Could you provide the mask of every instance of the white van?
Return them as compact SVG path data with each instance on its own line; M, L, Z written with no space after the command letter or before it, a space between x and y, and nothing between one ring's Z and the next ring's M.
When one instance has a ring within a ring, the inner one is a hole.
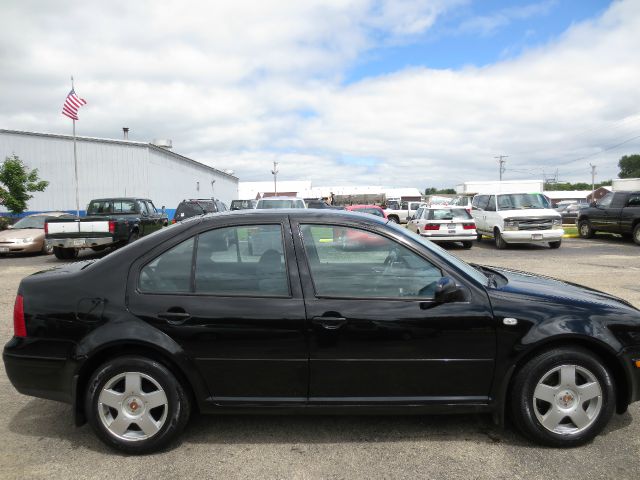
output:
M548 243L551 248L559 248L564 232L562 228L562 218L560 214L551 208L551 204L547 197L540 193L497 193L495 194L479 194L474 197L472 203L472 215L475 219L477 232L477 240L481 241L483 235L493 237L497 248L502 249L510 243Z

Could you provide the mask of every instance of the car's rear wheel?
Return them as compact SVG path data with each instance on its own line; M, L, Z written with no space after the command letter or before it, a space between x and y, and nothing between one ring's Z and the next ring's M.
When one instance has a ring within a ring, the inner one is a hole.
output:
M636 244L640 245L640 223L636 225L633 231L633 239Z
M138 240L139 238L139 234L138 230L134 230L129 236L128 241L127 243L129 244L134 242Z
M615 409L615 391L612 375L600 359L587 350L566 347L544 352L530 360L516 373L511 390L511 403L513 420L521 432L536 442L553 447L574 447L585 443L592 439L606 426Z
M595 230L592 228L591 223L587 220L581 220L578 226L578 232L581 238L585 238L586 239L591 238L595 235Z
M43 246L41 250L41 253L45 255L51 255L53 252L53 248L50 244L49 246L46 241L43 241Z
M504 249L507 247L507 243L505 241L502 237L501 232L496 228L494 232L494 236L496 248L499 249Z
M483 235L481 233L477 233L477 237L476 238L478 242L481 242L483 238Z
M560 248L562 241L560 240L557 241L549 242L549 247L552 249L556 249Z
M462 242L463 248L468 249L472 248L473 244L472 241L464 241Z
M85 411L89 422L100 439L109 446L131 454L149 453L164 448L178 437L187 423L190 412L190 404L188 394L170 370L158 362L144 357L136 356L122 356L106 362L94 372L88 384L85 400Z

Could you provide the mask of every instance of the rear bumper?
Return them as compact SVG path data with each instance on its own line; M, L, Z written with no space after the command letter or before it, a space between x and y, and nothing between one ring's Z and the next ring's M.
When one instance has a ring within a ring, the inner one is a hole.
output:
M46 244L52 247L71 248L88 248L98 246L113 244L115 240L111 237L95 237L91 238L46 238Z
M508 243L526 243L547 242L560 241L564 234L564 229L553 229L551 230L542 230L504 231L500 233L504 241Z
M5 346L3 353L3 361L8 378L17 391L23 394L72 404L73 397L72 392L73 366L66 357L38 354L39 346L35 348L23 339L13 337Z
M426 238L434 242L443 241L451 242L466 241L472 241L476 239L477 235L475 230L469 230L470 233L460 234L430 234L425 232L421 232L420 235L424 238Z

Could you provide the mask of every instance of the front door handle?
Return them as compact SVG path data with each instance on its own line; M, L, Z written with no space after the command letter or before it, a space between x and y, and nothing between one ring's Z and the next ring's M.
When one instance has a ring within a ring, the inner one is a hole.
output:
M348 322L346 318L342 317L327 316L327 317L312 317L312 323L320 326L327 330L334 330L338 329Z
M170 311L159 313L157 316L160 318L167 320L167 322L173 325L178 325L182 324L192 316L184 311L171 311L172 309L168 310Z

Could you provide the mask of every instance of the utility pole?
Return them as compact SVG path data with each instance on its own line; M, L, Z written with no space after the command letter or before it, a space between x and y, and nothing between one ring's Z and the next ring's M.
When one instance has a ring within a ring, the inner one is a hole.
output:
M274 196L277 196L277 176L278 172L277 165L278 167L278 162L274 161L273 164L273 170L270 172L273 174L274 178Z
M502 181L503 173L504 173L506 169L505 169L504 165L506 162L505 158L509 157L505 155L500 155L498 156L493 157L497 159L498 159L499 165L499 169L500 181Z
M592 180L592 189L591 200L592 202L595 201L594 195L595 187L595 181L596 167L597 166L590 163Z

